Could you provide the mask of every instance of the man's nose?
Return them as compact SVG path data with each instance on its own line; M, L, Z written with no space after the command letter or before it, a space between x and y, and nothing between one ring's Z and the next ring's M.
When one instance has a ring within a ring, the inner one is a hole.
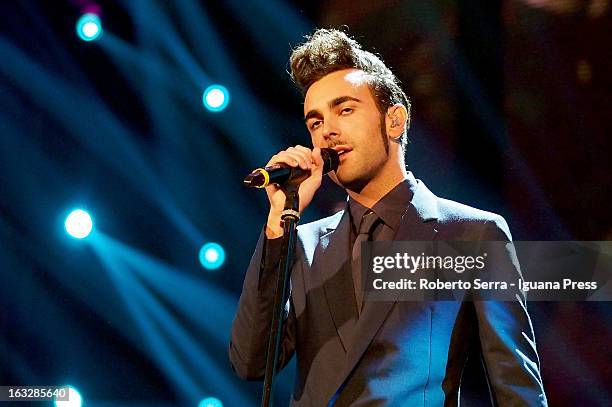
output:
M326 119L325 121L324 119L323 130L323 136L326 141L328 141L340 135L340 130L336 121L332 119Z

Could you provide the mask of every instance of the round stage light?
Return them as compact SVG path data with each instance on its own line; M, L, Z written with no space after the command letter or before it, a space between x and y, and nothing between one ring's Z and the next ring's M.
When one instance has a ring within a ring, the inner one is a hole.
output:
M226 108L229 102L230 95L227 89L221 85L215 84L210 86L204 91L202 99L205 107L210 111L217 112L221 111Z
M96 14L90 13L86 13L79 18L76 25L76 31L79 38L85 41L93 41L97 39L101 36L103 31L100 19Z
M223 406L222 402L218 399L214 397L209 397L200 401L200 402L197 407L223 407Z
M65 228L68 234L75 238L82 239L88 236L91 232L93 228L93 222L91 216L85 211L81 209L76 209L69 214L65 221Z
M71 386L67 386L68 392L68 400L55 400L54 403L56 407L81 407L82 403L82 398L79 392L75 388Z
M216 243L210 243L203 245L199 252L199 258L200 262L205 269L212 270L217 269L222 266L225 260L225 252L222 246Z

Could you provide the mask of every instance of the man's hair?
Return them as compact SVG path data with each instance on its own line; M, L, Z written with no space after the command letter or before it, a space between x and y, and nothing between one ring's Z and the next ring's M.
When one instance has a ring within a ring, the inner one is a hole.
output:
M305 37L306 41L293 50L289 60L292 78L304 95L312 84L330 73L345 69L356 68L366 73L368 83L382 117L382 130L384 135L384 117L389 107L399 103L404 105L408 111L408 121L406 125L406 130L401 137L401 144L404 151L407 141L406 132L410 125L410 102L400 85L397 78L379 57L368 51L363 50L359 43L340 30L332 29L318 29L311 35Z

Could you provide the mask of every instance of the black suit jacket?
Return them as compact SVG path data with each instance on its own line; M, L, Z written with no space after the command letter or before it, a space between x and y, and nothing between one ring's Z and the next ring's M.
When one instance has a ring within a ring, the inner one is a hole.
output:
M346 299L339 296L341 270L351 261L347 250L350 224L348 211L344 210L330 217L300 226L298 230L297 260L292 270L291 291L282 345L281 365L285 365L295 353L297 360L297 372L291 406L427 406L458 405L461 376L471 342L479 339L494 406L544 406L546 402L532 327L523 297L510 302L480 301L469 302L449 301L412 302L398 301L364 301L362 313L356 325L349 326L346 311ZM247 271L236 317L233 323L229 353L231 364L239 376L246 379L261 379L265 371L266 352L277 269L278 253L273 253L262 233ZM409 180L415 194L402 220L395 241L461 240L511 240L507 225L502 217L437 197L410 174Z

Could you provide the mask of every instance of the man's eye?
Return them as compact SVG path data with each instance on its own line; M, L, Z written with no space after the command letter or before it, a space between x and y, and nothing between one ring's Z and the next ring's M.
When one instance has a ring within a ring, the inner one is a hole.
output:
M321 120L317 120L312 122L310 128L313 130L320 126L320 125L322 122Z
M343 108L341 111L342 114L348 114L352 113L354 109L346 107L347 108Z

